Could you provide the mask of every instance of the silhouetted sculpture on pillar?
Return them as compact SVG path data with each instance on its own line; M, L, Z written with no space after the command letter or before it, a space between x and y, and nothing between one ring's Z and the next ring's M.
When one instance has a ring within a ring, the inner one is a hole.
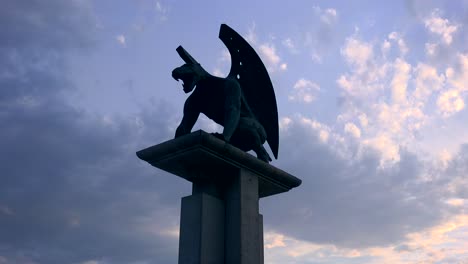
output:
M263 145L267 141L275 158L278 158L278 115L275 95L270 78L261 60L252 47L237 33L224 23L220 29L219 37L230 51L232 64L230 72L226 78L215 77L208 73L182 46L177 47L177 51L185 64L173 70L172 76L176 81L183 80L183 90L187 93L192 92L185 103L183 118L176 131L176 138L190 133L200 114L201 113L224 127L223 134L213 134L223 140L244 151L254 150L258 158L266 162L272 161Z
M174 79L183 81L183 90L187 93L191 93L185 103L183 118L176 131L176 138L138 151L137 156L153 166L192 182L192 194L182 198L181 209L178 264L190 263L259 264L264 263L263 217L259 211L259 199L286 192L300 185L302 180L269 164L271 159L263 145L267 141L275 158L278 158L278 116L275 96L269 75L259 57L250 45L232 29L222 24L219 36L230 52L232 63L229 75L225 78L215 77L206 72L192 56L179 45L177 51L186 64L173 70L172 75ZM203 131L190 132L198 119L200 112L224 127L222 134L210 134ZM251 150L257 153L257 158L245 152Z

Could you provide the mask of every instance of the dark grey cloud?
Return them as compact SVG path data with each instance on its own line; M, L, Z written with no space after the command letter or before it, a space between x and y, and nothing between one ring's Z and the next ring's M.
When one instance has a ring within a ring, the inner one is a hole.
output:
M67 55L71 52L88 52L95 46L93 11L85 1L3 1L0 16L0 120L2 127L0 131L0 263L81 263L92 260L98 260L107 263L175 263L177 256L177 238L170 235L170 231L178 225L178 212L180 197L188 193L190 189L188 183L151 168L136 158L135 151L171 137L169 127L171 107L168 103L161 102L143 107L142 112L134 117L114 117L110 123L98 115L92 115L67 103L66 95L75 88L67 78Z
M295 120L282 139L279 167L301 178L304 182L300 187L284 194L262 200L267 228L304 240L320 243L326 243L353 248L388 245L404 240L406 234L434 225L443 219L449 213L443 200L445 184L424 183L419 179L426 171L425 164L412 153L403 149L400 153L401 160L391 167L383 169L379 168L380 155L370 149L361 150L361 155L352 159L343 157L332 145L323 143L319 138L319 132ZM356 153L356 149L351 149L351 153Z

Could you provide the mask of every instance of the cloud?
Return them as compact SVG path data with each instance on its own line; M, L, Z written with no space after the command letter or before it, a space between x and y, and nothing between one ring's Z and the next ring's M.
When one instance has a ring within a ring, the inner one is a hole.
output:
M361 130L354 124L350 122L349 122L345 124L344 131L357 138L360 138L361 136Z
M453 40L453 35L458 31L458 26L452 23L447 19L440 17L439 13L440 11L436 9L432 12L430 16L423 21L426 28L432 33L439 36L443 44L450 45Z
M282 43L291 53L296 54L299 52L297 47L293 40L291 38L287 38L283 40Z
M311 16L311 20L307 22L303 32L294 37L287 37L283 40L283 44L291 53L296 54L302 53L305 50L308 55L313 62L320 64L324 58L334 53L334 45L338 35L337 26L339 19L339 11L335 8L328 8L324 9L318 6L313 6L312 9L313 16Z
M346 62L350 67L351 73L341 74L340 77L335 81L342 90L347 99L356 98L366 98L368 99L373 98L382 91L385 87L382 82L391 67L390 63L386 61L382 61L374 54L374 47L372 43L360 40L357 36L352 36L347 38L341 50L341 54Z
M403 55L405 55L409 50L405 41L401 35L397 32L391 32L388 36L388 38L389 40L394 42L398 45L400 53ZM387 41L384 41L384 45L386 45Z
M6 3L12 13L3 13L0 32L7 32L14 24L18 29L17 36L9 31L10 38L0 40L0 86L5 88L0 95L0 122L8 125L2 126L0 141L4 155L0 155L0 169L2 173L2 181L0 185L0 260L4 263L98 263L175 262L177 238L165 235L178 226L178 200L182 194L180 190L189 193L189 186L175 177L159 172L136 158L135 151L156 142L172 137L170 106L164 103L149 107L136 116L104 118L98 115L91 115L69 103L67 96L75 88L68 78L69 74L67 56L71 52L87 52L92 50L94 37L89 27L92 10L80 5L81 1L64 2L60 1L36 2L31 6L14 1ZM27 17L17 14L28 14L39 19L49 17L40 26L40 34L35 33ZM27 36L22 35L26 29L32 32ZM70 16L56 16L56 14L74 14Z
M279 153L287 153L288 157L278 160L278 166L303 180L303 184L286 195L263 199L264 215L270 215L267 229L299 239L317 244L330 244L337 247L354 248L363 248L371 246L386 245L400 241L407 234L434 225L444 214L444 203L440 202L437 187L432 187L419 180L426 166L414 154L402 149L398 149L400 160L385 168L380 167L380 153L363 145L355 145L351 142L345 141L330 128L316 121L301 117L289 117L287 127L282 129L282 147ZM289 215L286 223L281 216Z
M439 110L444 117L448 117L456 113L461 111L465 108L464 95L467 93L468 89L466 85L468 81L468 54L457 54L457 60L454 66L447 68L445 73L446 77L447 83L450 88L441 92L437 100L437 105Z
M134 151L173 137L175 120L180 120L171 105L161 102L143 106L140 112L127 116L105 116L95 113L91 114L71 103L68 97L76 84L70 83L67 56L70 52L88 53L92 49L95 41L92 9L78 1L35 2L29 5L10 0L1 16L0 31L9 37L0 39L0 86L5 88L0 94L0 123L8 125L2 126L0 141L4 155L0 155L1 184L0 195L0 263L62 263L69 264L150 263L171 263L176 262L180 196L190 193L190 185L185 181L157 170L136 158ZM304 116L281 117L280 121L281 137L280 159L275 165L303 179L303 185L286 194L262 199L262 212L265 216L265 242L271 263L306 263L329 257L338 262L349 260L361 263L372 260L382 263L398 263L389 259L398 251L425 255L428 261L455 262L466 258L465 248L444 244L445 237L461 243L466 240L466 204L468 185L466 178L468 158L466 145L459 153L444 156L445 166L433 168L399 143L404 142L400 137L383 131L404 131L424 119L419 104L413 103L413 97L430 99L454 88L463 98L465 71L462 53L458 65L451 65L444 74L432 65L420 63L413 64L402 58L383 61L373 43L352 37L349 43L364 48L364 52L343 51L352 68L342 75L342 88L352 107L346 108L340 125L328 125ZM406 104L383 96L382 102L374 101L367 92L389 93L393 79L395 86L405 86ZM379 166L384 155L400 157L386 167ZM353 136L355 140L346 140L335 130L335 126ZM300 91L313 86L305 79L296 85ZM202 118L200 126L209 127ZM276 66L287 65L280 59ZM364 98L370 103L358 104ZM54 14L73 14L69 16L58 16ZM37 17L33 22L26 18Z
M317 6L314 6L313 9L315 13L319 16L322 23L329 25L335 24L337 22L338 18L338 13L336 9L332 8L323 9Z
M466 85L468 82L468 53L464 54L462 53L458 53L457 56L456 61L452 67L448 67L446 70L446 74L448 83L460 92L467 92L468 90L468 86Z
M439 74L436 68L430 65L422 63L418 63L418 64L414 70L415 72L415 80L414 78L415 85L415 89L413 93L414 97L416 98L421 102L425 102L429 96L438 91L442 88L445 82L445 74Z
M341 53L349 64L357 66L357 71L360 72L365 71L373 56L373 48L371 44L361 41L352 37L347 39L343 49L342 48Z
M388 40L384 40L384 41L381 46L381 50L383 54L387 54L390 49L392 45L391 44Z
M468 237L466 231L467 225L466 223L468 215L460 215L450 218L445 222L423 230L419 232L408 234L404 242L400 242L393 245L381 247L357 248L345 248L339 247L329 244L318 244L303 240L299 240L289 236L280 233L270 232L266 233L265 239L270 241L277 242L278 246L265 249L269 263L303 263L317 263L318 258L328 264L327 260L331 260L330 263L390 263L399 264L422 263L464 263L467 256L466 249L466 240Z
M360 115L365 114L369 125L361 127L364 136L361 140L369 143L384 153L383 157L392 160L398 159L399 146L408 146L417 148L418 140L423 133L427 133L428 127L435 123L441 118L447 118L463 110L466 92L464 83L468 80L467 76L468 62L463 54L458 54L454 62L438 65L430 61L412 61L401 52L395 53L388 52L395 40L402 39L401 34L397 32L392 32L380 43L361 40L355 34L347 38L341 50L343 58L350 68L348 72L342 73L336 81L342 93L344 111L339 121L343 126L348 122L357 123ZM377 44L380 48L381 53L376 52L374 48ZM441 150L430 150L435 153Z
M284 63L280 63L281 59L277 53L275 46L271 43L265 43L258 46L258 49L261 57L265 60L267 68L268 69L272 72L279 69L279 70L283 71L287 69L287 64L283 62Z
M464 109L465 105L465 104L463 99L457 90L453 89L451 90L445 91L438 97L437 101L437 105L440 112L441 112L443 116L447 117Z
M300 101L306 103L310 103L314 101L316 97L316 93L320 90L320 86L317 84L309 80L302 78L295 83L293 88L294 88L293 92L288 96L288 99L292 101Z
M163 21L164 21L168 20L169 8L164 4L160 1L156 1L155 5L155 9L158 15L160 20Z
M256 30L256 25L257 24L253 23L249 26L247 34L245 38L251 45L253 45L257 44L258 38L258 37L255 30Z
M425 50L427 55L432 56L434 56L436 53L438 48L438 44L436 43L426 43L425 46Z
M394 74L393 78L391 82L392 92L392 98L395 103L402 103L406 102L406 97L408 82L410 75L411 65L401 59L397 58L394 64Z
M267 42L259 43L258 37L255 31L255 23L248 29L248 33L246 39L258 52L268 71L271 73L278 71L287 71L287 63L283 61L279 55L275 46L273 42Z
M116 39L118 43L124 47L126 46L126 39L124 35L120 34L116 36Z
M268 64L275 65L279 64L280 60L279 56L276 54L276 50L274 46L266 44L263 44L259 46L259 50L262 55L266 58Z

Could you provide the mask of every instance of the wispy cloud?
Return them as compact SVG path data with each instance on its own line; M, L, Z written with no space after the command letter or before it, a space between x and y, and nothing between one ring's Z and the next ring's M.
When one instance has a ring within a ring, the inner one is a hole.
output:
M255 30L255 24L251 24L253 25L249 28L247 33L246 40L258 50L259 54L263 61L266 65L268 71L271 73L279 71L286 71L288 67L287 63L283 61L283 60L278 53L277 49L273 41L265 41L267 42L260 41L258 36Z
M303 78L302 78L297 81L296 82L293 87L293 90L288 97L289 100L293 101L297 101L307 103L312 103L316 98L318 91L320 91L320 86L317 84L307 79Z
M333 8L329 8L323 9L318 6L314 6L313 9L315 12L320 18L321 22L322 22L328 25L331 25L336 23L338 19L338 14L337 10Z
M157 13L159 18L161 21L165 21L168 20L169 11L169 7L164 3L158 0L155 3L155 9Z
M124 35L122 34L120 34L115 37L115 38L119 44L123 46L124 47L126 47L126 39Z
M440 37L442 42L447 45L451 44L453 40L453 36L458 30L459 26L451 22L447 19L440 16L440 10L435 9L430 16L424 19L424 24L427 29L432 33Z

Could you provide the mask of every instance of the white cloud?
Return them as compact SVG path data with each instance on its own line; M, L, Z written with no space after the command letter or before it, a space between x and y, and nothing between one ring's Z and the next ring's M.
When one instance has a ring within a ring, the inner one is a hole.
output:
M453 89L440 93L442 94L438 97L437 104L438 108L442 115L446 117L450 116L464 109L465 105L464 101L460 94L458 90L454 89Z
M468 91L468 53L464 54L459 54L457 55L457 59L458 59L454 67L451 67L447 68L446 73L447 80L449 84L456 88L459 92L464 92Z
M284 235L272 232L266 232L264 237L265 242L264 243L266 250L279 247L284 247L286 246L285 241L285 237Z
M155 5L155 9L158 15L160 20L162 21L166 21L168 18L169 8L160 1L156 1Z
M392 32L388 35L388 39L394 42L398 45L399 50L402 55L405 55L409 50L405 41L399 32ZM385 40L384 43L385 45Z
M322 63L322 56L315 51L312 51L310 57L311 55L312 61L313 61L320 64Z
M439 160L442 164L442 166L444 169L447 168L448 165L450 160L452 160L453 156L452 155L447 149L443 149L443 150L439 152L438 156Z
M382 80L387 74L389 68L390 70L391 63L383 62L379 61L377 56L374 56L373 47L371 43L360 40L354 36L353 36L346 39L345 43L341 51L341 53L347 63L350 67L350 73L342 74L336 81L338 85L345 93L348 98L361 99L365 98L368 100L375 97L379 92L386 88Z
M321 16L321 21L327 24L332 24L336 23L337 18L338 14L336 10L337 9L329 8L325 10Z
M439 75L436 68L427 64L419 63L414 70L415 72L415 80L414 78L415 85L415 89L412 96L421 103L425 103L428 97L435 92L440 90L444 86L445 78L443 74Z
M333 8L329 8L325 9L324 10L317 6L314 6L313 8L315 13L319 16L322 23L329 25L335 24L336 23L338 18L338 14L337 10Z
M384 55L387 54L391 47L391 43L388 40L384 40L384 41L381 46L381 50Z
M411 65L405 61L399 58L397 58L394 64L394 75L391 83L392 91L392 98L395 103L406 103L406 95L408 83L410 76Z
M341 53L349 64L357 66L357 71L365 71L366 67L373 56L373 48L371 44L364 42L352 37L346 39L345 45L343 49L341 49Z
M361 113L358 117L359 120L362 127L367 127L369 122L366 114L365 113Z
M431 16L425 19L424 22L425 27L432 33L433 33L441 37L442 42L448 45L452 44L453 38L453 34L457 32L458 28L458 26L452 23L447 19L443 18L439 16L439 10L436 10L432 12Z
M298 50L295 43L294 42L291 38L287 38L283 40L282 43L290 52L296 54L294 53L298 53Z
M286 117L279 119L279 128L282 130L286 130L288 129L290 124L292 123L292 119L287 117Z
M309 119L310 118L301 117L300 119L300 123L310 128L317 133L318 137L322 143L327 143L330 137L330 135L331 129L327 126L315 120Z
M277 65L280 61L280 57L277 55L276 50L274 46L270 44L263 44L259 46L259 50L262 55L263 55L267 62L268 63L272 65Z
M389 136L385 134L381 134L373 138L367 139L362 142L366 145L368 145L380 151L383 156L379 166L383 167L394 164L396 162L400 161L399 145L395 142Z
M245 38L251 45L253 45L257 44L258 39L257 35L255 31L256 25L254 22L248 29L248 32Z
M122 34L120 34L116 36L116 39L119 44L125 47L126 45L126 39L124 35Z
M301 101L306 103L310 103L315 100L316 96L316 93L320 90L320 86L317 84L309 80L302 78L295 83L293 88L294 88L293 92L289 95L288 99L292 101Z
M286 62L283 62L281 58L278 54L275 45L271 42L263 42L259 41L258 37L255 31L256 26L254 23L248 28L248 32L245 38L258 52L267 69L271 73L277 71L286 71L288 66ZM286 44L293 44L288 42L287 40ZM283 46L285 43L283 40Z
M265 257L268 262L276 264L283 263L305 263L307 259L313 262L320 260L329 259L340 260L339 263L365 263L361 260L369 258L374 260L370 263L389 263L398 264L421 263L456 263L465 264L467 255L466 249L468 234L466 231L468 227L468 215L461 214L450 218L432 227L417 232L413 232L407 235L404 241L386 246L376 246L364 248L352 248L338 247L331 244L319 244L297 239L277 232L269 231L265 232L265 241L269 243L268 245L278 245L265 248ZM446 202L457 207L462 207L466 202L461 199L452 199ZM364 259L355 259L360 256Z
M349 122L345 124L344 131L349 134L356 138L360 138L361 136L361 130L353 123Z
M277 53L277 51L275 47L272 43L265 43L258 46L258 50L266 65L267 69L271 72L273 72L277 70L283 71L287 70L287 64L283 62L282 64L281 61L282 61L280 57Z
M430 56L434 56L436 53L438 46L438 44L436 43L426 43L425 46L425 50L427 55Z

